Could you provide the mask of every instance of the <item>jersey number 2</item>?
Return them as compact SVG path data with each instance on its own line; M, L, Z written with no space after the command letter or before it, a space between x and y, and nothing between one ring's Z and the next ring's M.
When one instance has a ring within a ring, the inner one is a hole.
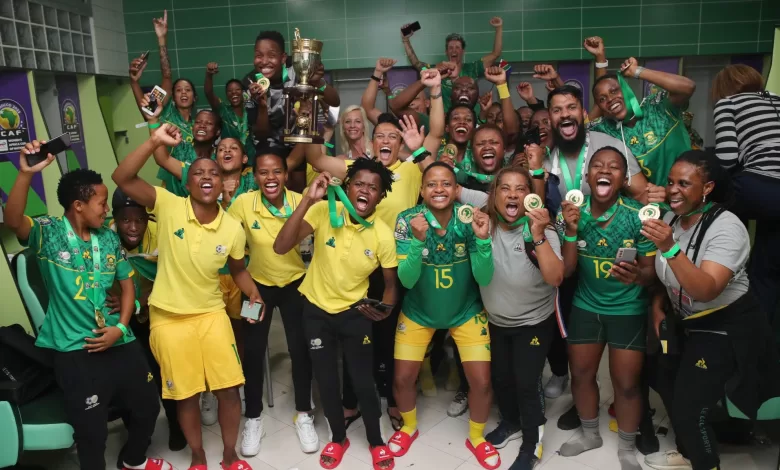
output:
M88 299L83 295L84 288L85 290L85 284L84 286L82 276L78 276L75 280L75 282L79 289L78 290L74 297L74 301L75 300L83 301ZM90 282L92 279L92 277L90 277Z
M453 279L450 274L451 272L451 268L435 268L436 282L436 289L449 289L453 284Z

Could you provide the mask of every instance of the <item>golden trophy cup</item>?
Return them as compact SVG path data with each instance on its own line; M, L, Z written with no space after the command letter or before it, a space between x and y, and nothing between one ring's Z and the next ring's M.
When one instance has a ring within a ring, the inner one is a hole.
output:
M294 86L284 88L285 108L285 127L283 139L285 143L310 143L321 144L325 141L318 132L317 121L320 111L319 92L309 82L310 75L320 66L323 42L318 40L301 38L299 29L295 27L295 37L292 43L293 66L296 78Z

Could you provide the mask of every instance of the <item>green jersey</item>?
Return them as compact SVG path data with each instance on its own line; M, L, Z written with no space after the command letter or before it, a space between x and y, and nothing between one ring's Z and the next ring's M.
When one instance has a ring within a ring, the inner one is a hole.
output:
M243 144L245 152L248 158L248 165L253 167L256 154L253 140L250 130L251 127L248 122L248 117L245 110L242 116L238 116L230 105L220 101L220 106L214 111L217 111L222 121L220 138L236 138Z
M463 158L460 162L455 161L455 169L462 170L467 172L476 171L476 166L474 162L472 151L470 147L468 147L465 152ZM443 143L439 148L437 155L437 160L440 158L444 151L446 144L447 143Z
M46 315L36 341L37 346L62 352L82 350L86 337L99 337L91 331L97 329L95 310L90 292L94 287L88 282L84 283L82 273L75 268L74 256L83 256L85 272L93 280L92 241L86 242L77 237L80 253L76 254L71 250L66 233L65 223L61 217L47 217L29 219L31 229L28 239L21 242L36 254L49 299ZM107 326L115 326L119 321L119 314L109 314L110 309L105 306L106 292L112 285L115 279L122 280L130 278L134 273L121 246L118 235L106 227L91 231L91 236L98 238L101 258L100 262L101 270L98 302ZM122 345L135 339L129 329L128 334L118 339L113 346Z
M425 243L413 237L410 220L420 213L428 212L426 206L421 204L399 213L395 229L396 249L399 262L398 275L403 285L409 289L404 297L402 309L405 315L420 325L440 329L457 327L470 320L484 309L478 285L487 285L492 278L493 268L491 241L478 239L474 234L471 225L461 222L457 215L457 203L444 235L439 236L433 226L429 227Z
M681 109L670 102L668 96L668 92L664 90L659 90L644 99L640 105L645 114L633 127L619 126L615 120L604 118L596 119L590 123L589 129L607 134L619 140L623 140L637 160L649 182L661 186L666 186L669 172L679 155L686 151L691 149L690 137L683 121Z
M618 249L623 248L636 248L639 256L654 256L656 249L653 243L640 234L642 224L638 216L638 211L643 205L632 199L620 196L616 204L616 209L608 226L602 227L594 220L586 221L586 212L590 206L590 198L586 197L586 201L581 210L583 214L578 229L578 264L577 268L578 282L574 297L573 304L582 309L606 315L636 315L645 314L648 304L648 296L644 287L635 284L625 285L610 275ZM555 223L562 238L565 228L562 213L559 213Z
M473 78L476 82L480 78L484 76L485 70L484 64L480 59L475 61L462 64L458 77L468 77ZM446 78L441 81L441 86L442 98L444 106L445 115L451 109L451 97L453 85L453 78ZM435 67L435 64L428 64L427 68ZM478 115L478 104L474 107Z
M175 176L163 168L159 168L157 177L162 180L164 188L174 194L181 197L187 197L189 193L186 188L187 172L192 163L198 158L195 150L191 143L186 143L182 141L179 145L173 148L170 155L174 158L182 163L183 170L181 179L176 178ZM216 159L216 154L214 150L211 156L212 161Z

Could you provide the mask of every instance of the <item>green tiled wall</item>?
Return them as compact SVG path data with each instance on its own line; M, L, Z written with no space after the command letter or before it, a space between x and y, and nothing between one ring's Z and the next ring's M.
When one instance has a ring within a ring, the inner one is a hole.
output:
M461 32L467 40L467 60L475 60L492 49L494 33L488 19L497 15L504 19L504 58L510 61L548 61L588 59L588 54L580 47L585 36L600 35L606 40L609 57L648 57L772 52L774 24L780 23L780 0L700 0L696 1L654 0L290 0L125 0L124 5L129 59L151 48L150 64L144 75L143 84L159 83L160 75L152 19L168 8L169 28L169 51L175 77L188 77L202 90L205 66L208 61L219 61L221 71L215 82L220 88L229 78L241 76L252 67L254 39L260 31L271 29L281 31L288 42L295 27L300 28L303 36L324 40L323 62L328 70L372 67L379 56L393 57L407 65L398 30L403 23L419 21L423 29L411 39L418 56L423 61L435 62L443 59L444 39L450 32Z

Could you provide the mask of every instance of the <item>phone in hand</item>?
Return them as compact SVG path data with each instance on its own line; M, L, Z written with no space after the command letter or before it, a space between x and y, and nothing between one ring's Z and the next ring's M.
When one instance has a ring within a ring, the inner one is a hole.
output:
M356 308L361 305L368 305L377 308L381 305L381 301L369 298L364 298L355 303L350 307L352 308Z
M620 264L618 263L625 262L631 264L636 260L637 254L637 248L619 248L616 255L615 264Z
M525 133L525 137L528 145L534 144L541 145L541 139L539 127L537 126L531 128Z
M162 105L164 100L167 95L167 92L159 86L155 86L151 92L150 97L149 105L141 108L143 112L151 116L153 116L158 106Z
M65 133L41 145L39 150L37 153L26 155L26 159L28 166L32 167L47 159L48 154L56 155L70 148L71 143L70 134Z
M143 62L146 62L150 53L150 50L146 50L140 57Z
M264 307L263 303L256 302L251 308L248 301L244 301L242 307L240 314L241 317L257 321L262 313Z
M416 22L412 23L405 27L401 28L401 31L404 37L408 36L412 33L420 30L422 28L421 27L418 21L414 21Z

